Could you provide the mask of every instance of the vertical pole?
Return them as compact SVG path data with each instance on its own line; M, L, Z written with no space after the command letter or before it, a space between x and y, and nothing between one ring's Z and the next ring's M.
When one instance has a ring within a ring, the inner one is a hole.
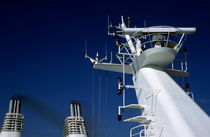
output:
M111 58L110 63L111 64L113 59L112 58L112 52L109 54L111 54Z
M19 113L20 109L20 100L17 100L16 113Z
M123 53L123 86L125 86L125 55ZM125 88L123 88L123 106L125 106Z
M189 70L188 69L187 65L187 61L185 61L185 71Z
M147 137L147 129L145 125L144 128L144 136Z
M75 102L74 106L75 116L78 117L77 104Z
M121 108L122 107L118 106L118 115L121 115Z
M181 61L181 70L183 71L184 70L183 65L183 61Z
M80 105L78 103L77 106L78 117L80 117L81 113L80 115Z
M168 47L169 35L170 35L168 31L167 40L167 45L166 43L165 47ZM170 29L169 30L170 32Z
M172 70L174 70L174 62L172 62L171 65L172 66Z
M13 110L12 113L16 113L17 102L14 98Z
M11 99L10 102L9 109L9 113L12 113L13 109L13 99Z
M188 69L187 62L187 57L185 53L185 62L184 60L185 67L185 71L189 70Z
M73 104L70 104L71 114L71 116L74 116Z

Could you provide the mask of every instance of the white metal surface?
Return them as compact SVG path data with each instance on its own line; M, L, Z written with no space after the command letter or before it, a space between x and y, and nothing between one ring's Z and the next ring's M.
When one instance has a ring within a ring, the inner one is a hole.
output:
M0 137L21 137L21 133L19 132L1 132Z
M169 27L157 26L157 27L141 28L127 28L123 29L123 32L126 34L142 33L169 33L167 32L172 33L180 33L191 34L195 32L196 30L196 28L179 28Z
M123 73L123 65L122 64L118 64L110 63L112 64L108 63L96 63L98 64L94 64L94 68L97 69L110 71ZM134 74L133 69L131 65L124 65L125 69L125 73L130 74Z
M23 125L24 117L20 112L21 101L18 99L11 99L10 102L9 109L9 113L5 113L7 114L5 115L1 130L0 137L21 137L21 136L23 129Z
M134 64L137 72L140 68L148 66L152 66L163 67L167 66L169 64L174 60L177 53L174 49L169 48L165 47L158 48L154 47L156 48L151 48L147 50L144 52L139 56L134 57L133 65Z
M121 106L122 109L145 109L143 108L145 107L138 104L132 104L125 106Z
M152 121L150 117L142 116L138 116L130 118L123 120L126 122L137 122L143 124L148 124L152 122L150 121Z
M119 64L105 63L89 58L94 65L94 68L98 69L124 73L123 74L123 85L119 85L123 90L124 95L125 95L124 91L126 87L135 88L139 106L144 106L141 115L124 120L127 122L136 122L148 125L143 129L138 132L133 134L133 130L144 125L140 125L131 129L130 136L151 137L210 137L210 118L186 93L170 76L186 77L190 74L187 71L187 63L185 59L181 61L181 69L179 70L175 69L173 62L177 53L178 53L186 38L186 34L191 34L195 32L197 28L179 28L164 26L159 26L144 28L127 28L122 17L122 22L119 27L115 27L116 31L107 33L110 35L120 37L125 39L127 43L122 43L118 45L118 50L117 57L121 63ZM133 74L133 80L134 86L126 86L124 79L125 73L129 74ZM137 105L125 105L125 98L123 95L123 106L118 106L118 116L121 116L121 109L126 108L137 108ZM172 69L165 68L172 62Z
M87 137L87 135L75 134L71 134L73 135L69 135L66 137Z
M84 119L81 115L81 108L80 104L76 103L72 103L71 105L70 103L71 116L70 116L65 119L64 128L64 137L87 137L87 132L85 127L85 123Z
M143 85L148 88L153 89L158 89L158 94L150 98L146 97L150 94L155 95L155 90L148 91L143 89L139 97L139 91L140 90L136 89L136 93L139 104L144 105L150 109L148 113L144 113L144 115L151 115L155 118L154 122L157 126L154 130L156 137L158 133L161 126L164 126L164 133L162 137L210 137L210 131L209 129L210 125L210 119L208 115L185 93L171 78L168 74L161 70L156 69L152 68L143 68L139 70L136 81L134 81L135 85Z

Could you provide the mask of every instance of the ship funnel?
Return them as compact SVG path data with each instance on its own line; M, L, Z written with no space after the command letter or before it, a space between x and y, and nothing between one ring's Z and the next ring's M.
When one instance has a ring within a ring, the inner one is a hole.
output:
M80 117L81 115L81 108L80 104L72 104L74 103L70 104L71 114L72 117Z
M0 137L21 137L21 134L23 130L23 123L24 117L21 113L21 100L18 98L11 98L10 101L9 107L9 111L10 112L6 113L3 123L1 131Z
M10 99L9 112L10 113L20 113L21 107L21 100L17 99Z
M85 123L84 119L81 115L81 105L77 103L71 103L70 105L71 115L72 116L70 116L65 119L64 128L64 137L87 137L87 132L85 127Z

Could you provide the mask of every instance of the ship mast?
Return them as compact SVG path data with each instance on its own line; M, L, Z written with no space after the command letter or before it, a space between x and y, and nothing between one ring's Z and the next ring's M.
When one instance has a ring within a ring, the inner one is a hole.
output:
M174 59L182 47L187 35L192 34L196 31L196 28L179 28L167 26L159 26L136 28L138 27L130 27L130 18L126 27L123 17L121 17L121 22L118 26L108 25L108 35L118 37L116 44L118 47L117 57L120 63L103 62L98 59L94 59L88 56L85 56L93 63L93 67L97 69L123 73L123 78L118 78L118 94L123 96L123 101L122 106L119 106L118 113L118 120L122 120L126 122L137 122L139 125L130 129L130 137L136 136L141 137L208 137L210 133L209 129L210 125L210 121L209 117L194 101L171 77L180 77L184 78L189 76L187 69L187 63L185 59ZM135 89L138 104L126 104L125 99L126 88L131 88ZM140 110L140 115L131 118L123 119L121 111L123 109L136 109ZM133 85L126 85L125 80L125 74L129 74L133 76ZM174 64L177 60L180 65L179 70Z

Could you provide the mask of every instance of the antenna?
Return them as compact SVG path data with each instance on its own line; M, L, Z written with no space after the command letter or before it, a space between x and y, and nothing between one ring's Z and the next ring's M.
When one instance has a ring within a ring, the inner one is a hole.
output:
M124 20L122 15L121 17L121 21L123 25L124 24Z
M99 60L99 62L104 62L102 61L107 60L107 43L105 43L105 57Z
M146 28L146 20L144 20L144 28Z
M87 59L87 58L93 63L94 63L96 62L97 61L92 58L88 56L87 49L87 40L85 40L85 59Z
M97 51L96 54L95 60L98 62L99 58L99 53Z
M85 59L87 59L87 58L93 63L101 62L105 60L107 60L107 43L105 43L105 57L101 59L99 59L99 54L97 51L96 54L95 59L94 59L89 56L88 57L87 44L87 40L85 40Z
M131 22L130 17L128 17L128 28L130 28L130 26Z
M125 24L124 21L123 16L121 16L121 20L122 24L121 25L121 29L125 28Z
M136 21L134 21L134 27L137 28L138 22Z
M88 55L87 50L87 40L85 40L85 60L88 56L87 53Z
M110 65L112 63L113 59L112 55L113 57L112 52L112 50L110 53Z
M115 36L117 34L113 33L112 32L114 28L120 28L120 24L119 27L115 26L112 25L112 22L110 22L109 15L108 16L108 24L107 25L108 35ZM110 31L111 31L111 32L110 33Z
M109 34L109 30L110 26L109 19L110 21L109 16L108 14L108 19L107 26L108 36Z
M130 129L130 136L162 136L166 134L171 137L181 137L180 132L185 131L184 134L187 136L197 135L197 132L202 131L202 135L208 136L210 132L209 133L208 127L210 126L208 122L209 118L193 101L189 100L189 97L181 92L183 91L171 77L188 77L189 74L183 69L171 69L167 67L170 63L174 61L185 39L185 35L194 33L197 28L185 28L183 27L179 28L168 26L147 26L146 21L143 20L144 27L133 27L132 23L130 27L129 18L127 23L127 18L123 19L122 15L118 26L114 26L114 29L110 31L113 37L117 36L116 45L118 45L118 51L116 50L116 56L120 63L112 63L112 51L111 54L111 59L110 63L97 61L93 65L94 69L123 73L122 78L118 78L118 91L117 93L122 95L122 104L118 108L118 120L122 119L121 112L126 109L136 109L142 112L136 116L125 119L122 121L129 122L136 122L141 124ZM137 104L128 104L126 94L128 88L134 88L138 100ZM135 76L133 79L133 85L127 85L126 79L127 75ZM189 105L190 110L183 107L174 107L178 102L178 106ZM170 113L172 110L174 114L178 114L175 121ZM178 128L174 129L173 125L183 126L183 128ZM195 117L191 120L187 114L189 113ZM160 82L152 83L155 77ZM183 54L187 54L187 50L185 49ZM198 126L200 125L207 125L204 127ZM181 99L177 102L176 98ZM172 95L175 99L171 99ZM185 60L181 59L182 63ZM173 91L170 89L173 88ZM170 37L166 36L170 35Z
M107 43L105 43L105 60L107 60Z

